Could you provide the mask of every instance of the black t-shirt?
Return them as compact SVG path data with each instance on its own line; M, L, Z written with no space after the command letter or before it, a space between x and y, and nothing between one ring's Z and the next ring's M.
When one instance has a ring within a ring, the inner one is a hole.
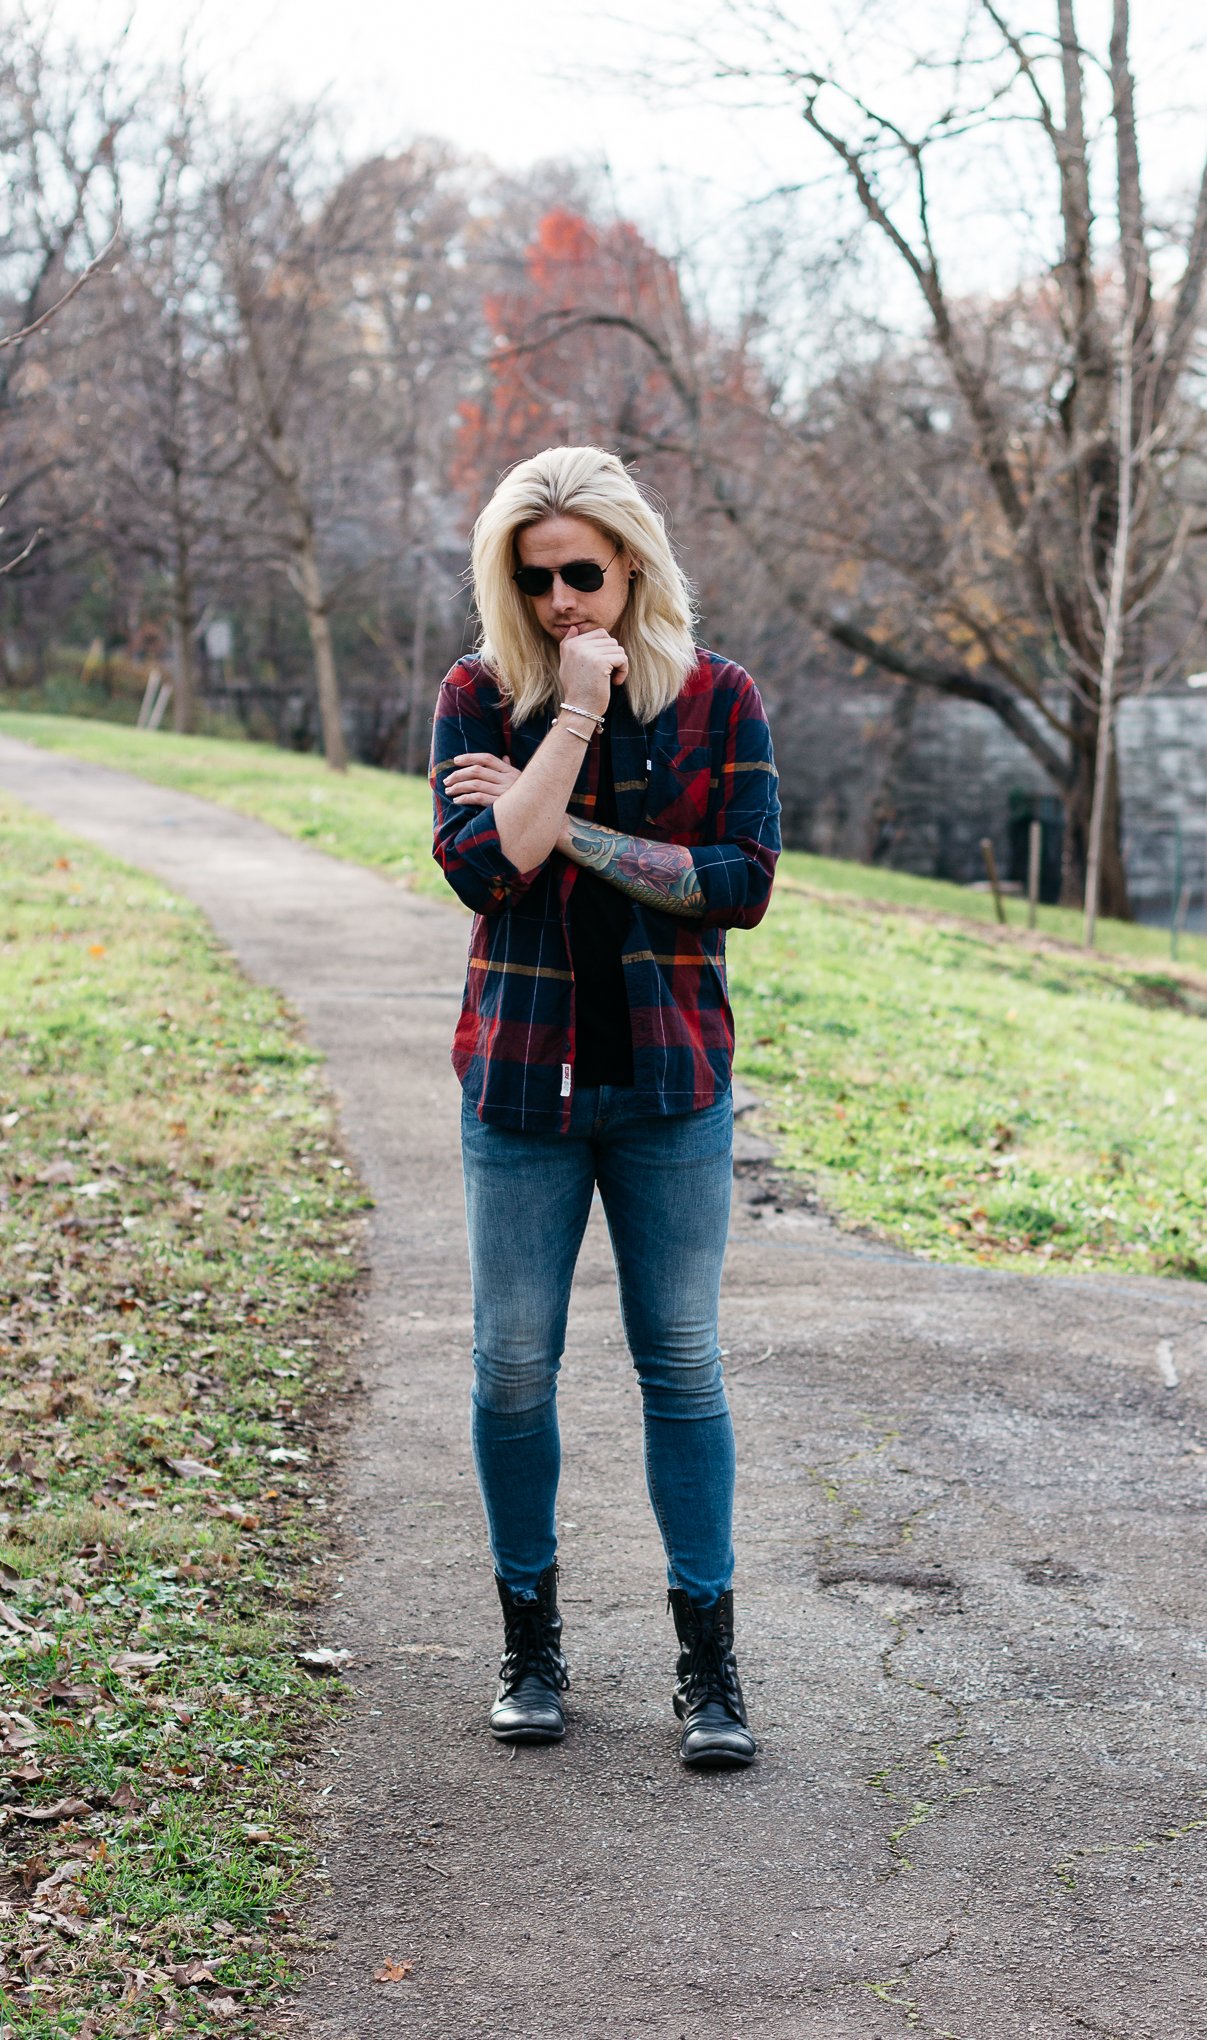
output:
M631 924L631 903L626 895L589 870L580 867L570 899L569 918L570 952L575 981L576 1084L630 1086L633 1082L632 1032L621 954ZM600 736L600 772L593 820L606 827L617 827L610 712Z

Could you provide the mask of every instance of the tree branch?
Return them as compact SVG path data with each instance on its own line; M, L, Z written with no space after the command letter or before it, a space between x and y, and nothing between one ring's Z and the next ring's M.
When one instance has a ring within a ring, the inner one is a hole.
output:
M814 624L834 641L898 677L942 694L972 701L989 708L1034 757L1056 786L1064 789L1072 784L1072 774L1064 757L1032 723L1008 689L982 675L903 652L895 646L882 643L852 623L821 610L811 608L807 611Z
M43 329L87 284L100 270L102 265L117 244L121 231L120 219L108 243L77 277L67 291L39 317L16 332L0 338L0 352L20 345Z

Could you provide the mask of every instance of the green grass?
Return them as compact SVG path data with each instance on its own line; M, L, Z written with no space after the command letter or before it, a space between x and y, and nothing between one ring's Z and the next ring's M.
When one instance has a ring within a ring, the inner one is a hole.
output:
M786 1165L815 1179L834 1214L934 1257L1081 1269L1093 1266L1207 1276L1207 1034L1200 972L1207 972L1207 939L1186 936L1174 971L1163 932L1117 922L1100 923L1101 954L1079 952L1080 916L1068 910L1041 907L1038 937L996 931L989 897L940 882L789 852L771 911L760 929L729 944L741 1073L766 1092ZM340 855L393 873L427 893L450 898L430 858L428 790L421 782L361 767L338 779L320 761L248 744L125 731L81 721L0 715L0 729L221 801Z
M290 1948L289 1903L307 1861L294 1795L295 1751L329 1701L294 1658L325 1542L322 1412L338 1392L339 1301L360 1264L360 1194L334 1144L332 1111L318 1065L277 997L244 981L193 908L5 800L0 812L0 1398L6 1444L0 1479L0 1851L0 2031L12 2036L246 2033L279 1988Z
M783 866L784 875L819 894L947 917L953 916L996 927L996 913L991 894L941 881L877 867L789 852ZM1169 929L1107 919L1098 920L1096 949L1103 954L1164 963L1171 961ZM1084 918L1080 909L1041 905L1037 909L1037 934L1081 948ZM1181 933L1178 944L1178 962L1207 971L1207 937ZM1006 897L1007 925L1019 934L1025 933L1025 903L1020 897Z
M830 1209L932 1258L1086 1270L1096 1267L1207 1278L1207 998L1134 966L1033 949L896 913L798 900L788 895L754 935L730 943L731 978L739 1027L739 1070L767 1096L784 1164L815 1179Z

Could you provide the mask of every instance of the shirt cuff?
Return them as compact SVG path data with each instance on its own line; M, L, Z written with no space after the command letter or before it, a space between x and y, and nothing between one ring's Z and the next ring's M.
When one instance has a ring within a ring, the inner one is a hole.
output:
M736 843L694 846L691 853L696 873L705 901L708 916L731 913L742 908L747 900L749 884L749 868L746 855Z
M493 895L502 901L527 888L543 867L539 864L523 872L507 857L500 844L492 804L478 811L471 821L460 831L455 840L455 849L460 860L489 885Z

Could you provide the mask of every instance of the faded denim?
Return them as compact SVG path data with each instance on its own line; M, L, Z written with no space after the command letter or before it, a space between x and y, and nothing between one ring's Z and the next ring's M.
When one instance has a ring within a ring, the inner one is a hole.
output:
M705 1606L731 1585L734 1443L717 1338L719 1294L732 1184L732 1102L730 1094L698 1113L656 1117L637 1113L629 1089L586 1087L574 1099L570 1130L563 1134L520 1133L481 1123L467 1103L462 1110L462 1145L474 1308L473 1448L496 1571L514 1593L530 1593L556 1553L555 1505L561 1463L556 1398L572 1279L596 1186L601 1194L615 1256L622 1320L643 1397L646 1479L666 1554L669 1584Z

